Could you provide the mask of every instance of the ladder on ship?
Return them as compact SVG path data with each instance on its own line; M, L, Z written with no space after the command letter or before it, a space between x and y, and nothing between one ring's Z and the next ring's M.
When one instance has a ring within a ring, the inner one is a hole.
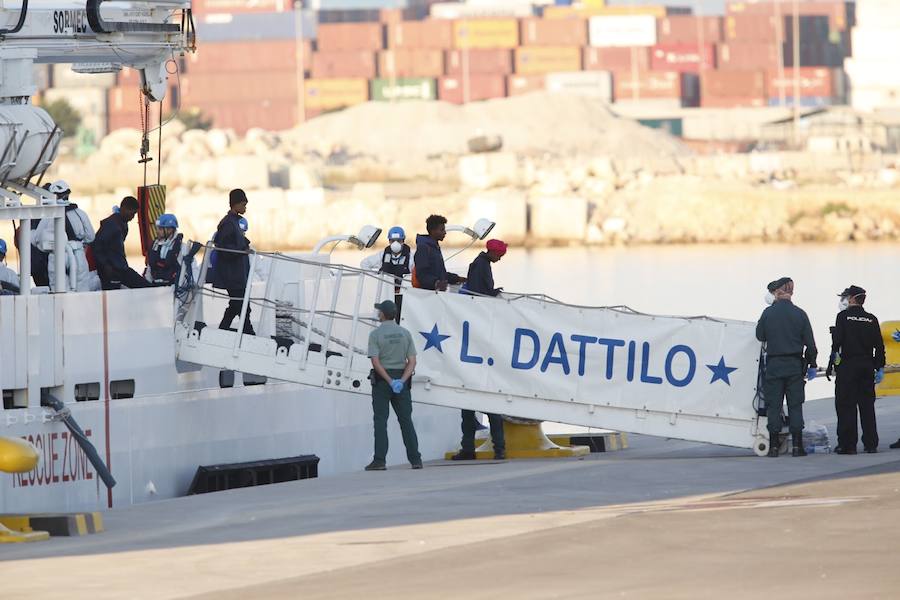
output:
M525 418L754 449L758 454L767 450L768 434L756 411L759 350L752 323L697 317L666 317L641 314L624 307L599 308L568 305L545 296L504 293L502 299L413 289L404 286L401 324L411 332L417 349L417 368L411 384L415 402ZM368 397L370 390L367 337L377 324L373 304L394 297L394 278L343 265L331 264L327 256L250 253L251 282L242 301L242 311L229 331L217 328L228 295L202 284L181 299L175 326L177 356L181 361ZM250 308L256 335L242 334L240 325ZM199 281L206 281L209 250L200 268Z

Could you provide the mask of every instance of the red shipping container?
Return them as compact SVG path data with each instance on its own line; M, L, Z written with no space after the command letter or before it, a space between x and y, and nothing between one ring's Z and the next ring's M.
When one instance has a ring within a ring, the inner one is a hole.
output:
M191 7L194 14L199 15L214 13L253 13L292 12L294 7L293 0L193 0Z
M374 53L367 51L342 51L322 52L313 53L311 78L374 78L377 73Z
M684 74L673 71L664 72L650 71L638 72L636 79L631 71L614 72L613 77L614 97L615 101L625 100L664 99L692 99L696 97L696 89L692 90L686 82Z
M828 16L830 29L834 31L845 31L851 23L852 18L855 13L853 3L847 2L810 2L804 1L797 4L798 14L802 16ZM781 14L793 14L794 3L783 3L780 7L776 7L772 1L763 2L744 1L740 2L730 2L727 6L728 15L749 14L757 14L774 15L777 8Z
M703 70L714 69L716 64L716 50L714 44L706 44L701 47L696 44L671 44L653 46L651 53L651 68L655 71L672 71L697 73Z
M780 61L780 46L774 43L728 43L719 45L717 51L717 66L719 70L753 70L757 69L774 70L778 68Z
M507 77L507 92L509 96L515 96L527 93L545 90L545 75L512 75Z
M633 63L639 71L650 70L650 47L593 47L583 49L583 70L618 70L631 69Z
M674 15L657 20L657 38L659 44L702 43L717 43L723 40L723 17L715 16Z
M440 19L435 20L411 21L387 25L386 34L387 48L392 49L406 48L415 49L427 48L432 49L453 49L453 36L452 21Z
M441 77L444 73L444 52L440 50L424 49L399 49L378 52L378 73L380 77Z
M296 99L298 81L296 71L262 71L260 72L246 72L237 77L231 73L208 73L182 76L181 83L182 105L202 105L215 102L233 102L266 100L270 101Z
M501 75L474 75L467 78L457 77L444 77L439 80L438 91L438 98L443 101L459 104L469 101L476 101L502 97L506 97L506 78Z
M734 41L745 42L776 42L779 38L778 22L781 21L780 39L785 40L789 32L784 31L784 21L773 16L762 14L745 14L741 15L730 15L724 19L724 40L730 42Z
M402 22L403 18L403 9L397 8L384 8L379 10L379 21L384 24L394 24Z
M720 98L725 97L750 98L763 98L764 105L767 97L767 81L766 72L761 70L731 71L716 70L718 71L707 71L701 74L700 78L701 84L701 97L703 101L708 97Z
M375 51L383 49L384 43L384 26L380 23L328 23L319 25L317 29L317 50L324 51L363 50Z
M831 98L843 96L842 71L828 68L802 67L796 71L800 97L826 97ZM789 97L793 97L795 70L787 67L780 78L777 71L770 72L768 78L768 92L770 98Z
M283 70L296 69L298 53L302 51L304 71L312 67L312 45L310 40L303 40L301 50L295 40L255 41L217 42L208 42L198 45L197 52L189 54L184 58L186 65L185 73L212 72L239 72L259 70L262 64L268 70Z
M520 21L520 41L522 46L587 46L587 21L583 19L546 19L527 18Z
M505 49L473 49L468 51L460 50L450 50L446 52L445 73L449 76L459 76L464 74L464 64L468 59L468 74L508 75L513 73L513 54L511 50Z
M252 128L260 128L270 131L281 131L292 128L298 124L297 116L299 108L296 101L271 101L264 100L245 102L225 102L195 107L200 109L204 116L211 119L215 128L234 129L240 136Z
M724 97L719 97L706 95L702 95L700 102L700 107L705 108L747 108L751 107L755 108L767 106L767 99L764 97L751 96L745 97L734 96Z

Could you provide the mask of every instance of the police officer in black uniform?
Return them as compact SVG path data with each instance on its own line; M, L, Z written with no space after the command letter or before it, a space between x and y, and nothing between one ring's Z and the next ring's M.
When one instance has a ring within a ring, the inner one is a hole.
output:
M791 302L795 283L787 276L768 284L770 306L763 311L756 328L756 336L759 341L766 343L766 368L764 384L764 394L767 405L767 413L770 444L768 456L777 457L779 453L779 435L782 428L782 402L787 399L790 429L793 445L792 456L807 456L801 440L804 426L802 407L805 397L805 387L804 374L808 380L815 378L817 351L809 319L804 311Z
M875 386L884 377L885 349L878 318L862 309L866 298L866 290L853 284L839 294L840 303L835 325L832 329L832 348L826 376L830 377L836 371L835 399L838 445L834 452L841 454L856 454L858 437L857 422L857 410L862 430L862 440L866 453L877 453L878 439L875 411Z

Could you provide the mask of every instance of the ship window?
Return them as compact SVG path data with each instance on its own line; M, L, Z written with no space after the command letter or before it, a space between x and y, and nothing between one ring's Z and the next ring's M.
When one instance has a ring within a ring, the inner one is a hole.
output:
M4 389L3 391L2 389L3 407L5 409L10 409L15 408L14 403L14 391L10 389L11 390Z
M97 381L93 383L83 383L75 385L74 395L75 401L95 401L99 399L100 395L100 385Z
M5 389L2 391L3 403L4 409L13 409L26 408L28 407L27 394L27 389L21 389L17 390L13 389Z
M111 399L125 399L134 397L135 389L135 382L132 378L131 379L123 380L110 381L110 395Z

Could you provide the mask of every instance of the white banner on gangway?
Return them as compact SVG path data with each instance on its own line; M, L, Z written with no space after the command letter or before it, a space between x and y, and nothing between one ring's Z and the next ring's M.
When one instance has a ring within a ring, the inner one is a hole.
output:
M418 353L417 377L424 377L439 385L484 392L602 406L746 421L755 420L754 399L759 365L760 343L755 339L754 324L748 322L651 316L616 309L580 308L531 298L495 299L411 289L404 297L402 324L412 332Z

